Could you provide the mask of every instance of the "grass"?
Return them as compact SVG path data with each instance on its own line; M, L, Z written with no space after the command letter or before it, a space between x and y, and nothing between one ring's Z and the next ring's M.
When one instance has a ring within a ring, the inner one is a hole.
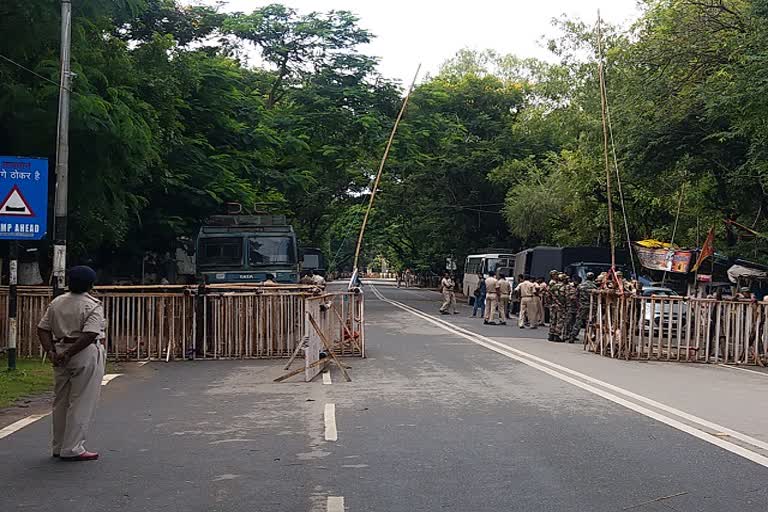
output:
M13 404L18 399L39 394L51 390L53 386L53 371L49 362L42 363L40 358L17 360L17 368L14 372L7 371L7 357L3 355L0 359L0 408L6 407Z

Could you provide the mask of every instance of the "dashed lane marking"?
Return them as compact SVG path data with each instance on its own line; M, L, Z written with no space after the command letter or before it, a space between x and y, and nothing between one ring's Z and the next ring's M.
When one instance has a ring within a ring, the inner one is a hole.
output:
M323 384L326 385L331 385L332 383L332 379L329 371L327 371L322 374Z
M114 379L122 375L123 374L105 374L102 379L102 386L106 385Z
M327 512L345 512L344 498L343 497L329 496L327 500Z
M325 429L325 441L338 441L338 436L335 415L335 404L329 403L325 405L324 415Z

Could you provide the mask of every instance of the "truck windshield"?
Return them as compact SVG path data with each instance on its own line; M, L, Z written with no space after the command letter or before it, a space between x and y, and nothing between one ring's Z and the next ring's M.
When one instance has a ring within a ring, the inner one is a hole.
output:
M198 256L197 257L198 265L202 267L229 266L236 266L242 264L242 238L238 237L216 237L212 238L204 238L200 239Z
M248 238L249 264L252 266L291 264L295 263L295 252L292 238L283 236L260 236Z

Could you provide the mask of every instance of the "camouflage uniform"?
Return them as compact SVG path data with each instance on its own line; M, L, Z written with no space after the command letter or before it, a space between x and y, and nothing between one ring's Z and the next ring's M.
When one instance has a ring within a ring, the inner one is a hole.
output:
M579 333L582 327L586 328L589 315L592 291L599 289L595 281L590 279L587 279L579 285L578 289L579 293L577 319L571 331L571 337L574 341L578 339Z
M564 296L563 283L558 280L553 280L549 286L548 293L550 308L550 316L549 341L561 341L562 330L564 317Z
M565 312L563 322L562 333L563 341L573 342L574 338L572 334L574 327L578 325L579 295L579 290L573 282L569 281L564 284L564 306Z

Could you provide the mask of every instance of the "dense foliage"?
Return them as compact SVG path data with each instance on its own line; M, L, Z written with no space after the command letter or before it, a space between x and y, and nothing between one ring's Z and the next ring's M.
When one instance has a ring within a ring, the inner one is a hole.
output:
M379 75L374 58L360 53L359 46L372 38L351 12L299 13L278 4L248 13L225 13L214 7L186 6L175 0L74 2L71 185L70 239L75 258L118 267L121 274L136 273L145 252L168 253L196 232L201 220L233 201L251 208L259 202L290 215L304 244L323 247L335 267L348 267L372 178L404 92L401 86ZM549 44L559 61L555 65L487 52L463 51L447 62L439 74L418 84L388 163L366 242L365 262L383 254L395 267L437 268L444 259L487 247L517 248L533 244L608 244L607 208L594 26L572 20L559 20L561 37ZM695 246L710 226L718 226L719 249L765 260L765 240L725 231L721 220L727 218L768 233L765 210L768 180L768 0L648 0L643 17L630 28L605 27L606 63L612 125L631 239L653 236L670 240L681 193L683 200L675 242ZM58 0L4 0L0 12L0 154L46 156L54 162L58 71ZM614 201L619 234L625 237L618 192Z

